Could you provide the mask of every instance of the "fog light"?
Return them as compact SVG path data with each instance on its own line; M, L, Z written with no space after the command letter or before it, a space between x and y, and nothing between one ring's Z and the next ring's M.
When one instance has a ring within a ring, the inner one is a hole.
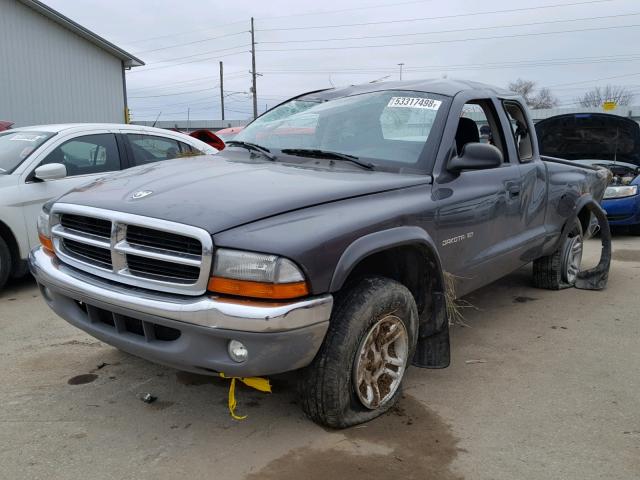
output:
M234 362L240 363L244 362L248 357L248 351L244 344L236 340L231 340L228 344L228 351L229 355Z

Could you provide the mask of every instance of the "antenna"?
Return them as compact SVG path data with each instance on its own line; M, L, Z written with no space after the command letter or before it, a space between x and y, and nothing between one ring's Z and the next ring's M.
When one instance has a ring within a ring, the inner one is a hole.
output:
M160 111L157 116L152 126L153 127L155 127L162 112Z

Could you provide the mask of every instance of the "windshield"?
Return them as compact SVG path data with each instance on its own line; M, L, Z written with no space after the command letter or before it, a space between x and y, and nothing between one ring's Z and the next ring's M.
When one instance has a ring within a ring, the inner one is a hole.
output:
M23 131L9 131L0 133L0 174L10 173L16 168L34 151L47 140L55 134L51 132Z
M432 128L445 98L431 93L408 91L381 91L330 99L315 98L311 95L289 101L262 115L237 135L233 140L254 143L274 151L308 149L320 150L350 155L366 160L377 167L382 165L396 169L411 169L417 166L424 148L431 136Z

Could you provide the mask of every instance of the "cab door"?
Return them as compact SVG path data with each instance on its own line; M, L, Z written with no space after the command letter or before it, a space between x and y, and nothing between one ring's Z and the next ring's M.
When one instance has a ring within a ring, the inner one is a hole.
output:
M105 130L80 134L62 139L45 150L24 174L21 179L22 184L19 189L30 247L38 246L37 219L40 211L44 203L60 196L72 189L83 185L121 168L121 158L115 133ZM67 176L59 179L42 181L35 177L35 169L40 166L52 163L62 163L67 169Z
M523 106L515 100L503 100L499 112L504 118L503 124L507 126L506 130L507 146L511 157L517 159L523 181L521 196L521 201L523 205L523 214L520 220L527 251L523 252L523 257L532 259L539 257L539 251L547 234L545 225L546 209L548 204L547 197L547 180L546 167L540 158L537 143L534 139L534 125L526 114Z
M502 152L503 162L499 167L477 170L469 170L453 173L447 171L446 164L435 174L433 194L437 203L436 226L440 255L445 270L454 275L457 295L462 295L499 278L519 267L521 263L517 251L523 230L520 219L523 212L521 197L523 181L519 165L509 154L497 112L497 105L492 99L469 99L457 112L452 109L447 130L456 131L450 157L460 153L466 144L476 142L492 144Z

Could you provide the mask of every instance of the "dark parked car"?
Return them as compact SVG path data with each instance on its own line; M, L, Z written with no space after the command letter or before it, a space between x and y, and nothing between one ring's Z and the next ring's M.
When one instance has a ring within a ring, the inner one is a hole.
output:
M613 226L628 226L632 233L640 234L640 196L638 191L640 184L640 125L632 119L610 114L594 113L578 113L555 116L545 119L536 124L541 154L560 157L585 164L605 167L612 172L612 180L610 186L606 189L602 205L607 213L609 223Z
M543 288L603 288L607 278L609 245L603 233L604 255L596 268L580 272L583 237L593 213L608 233L607 221L599 205L608 181L608 171L539 157L534 128L522 99L510 93L477 83L438 80L372 84L309 93L296 97L261 116L241 131L220 154L159 163L117 174L64 195L44 208L39 224L43 247L31 252L30 265L48 305L67 321L109 344L152 361L203 374L234 376L266 375L300 369L302 406L310 419L332 427L346 427L378 416L396 402L405 371L411 364L431 368L447 367L450 360L447 298L464 295L533 261L533 284ZM477 122L461 115L471 109L484 115L493 144L480 142Z

